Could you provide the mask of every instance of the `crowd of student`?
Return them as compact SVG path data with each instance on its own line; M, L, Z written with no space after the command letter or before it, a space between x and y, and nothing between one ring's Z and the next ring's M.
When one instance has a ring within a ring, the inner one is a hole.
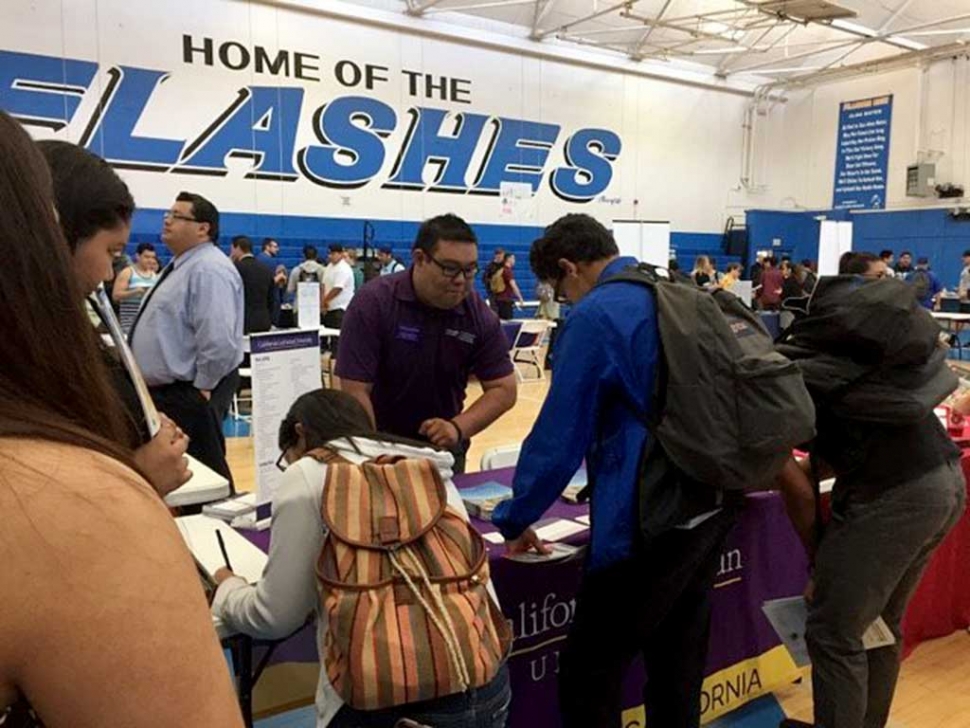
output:
M6 517L0 560L8 595L0 616L0 700L7 725L238 726L242 721L209 613L246 635L278 639L316 617L321 659L316 724L333 728L503 727L509 711L508 642L485 565L454 589L432 587L428 569L482 553L451 477L462 470L468 442L516 403L516 381L498 316L471 288L479 270L476 234L456 215L439 215L420 226L408 269L382 251L382 275L359 287L344 251L332 245L327 269L311 247L290 275L255 259L250 240L234 239L231 260L218 251L219 211L202 196L182 192L165 216L161 239L175 257L156 277L149 246L114 283L115 299L140 303L122 311L136 363L164 417L159 433L147 432L131 371L96 336L84 308L126 244L135 202L110 166L80 147L58 142L34 143L15 121L0 111L0 299L9 317L0 348L0 504ZM561 719L567 728L617 725L624 674L636 655L643 655L650 677L643 691L648 725L697 727L710 624L711 594L722 546L744 503L743 495L686 479L665 457L651 429L670 402L656 384L675 345L660 337L664 314L656 289L628 277L638 261L621 256L610 232L590 216L572 214L552 223L530 249L530 267L547 289L544 302L572 304L556 344L557 364L549 392L520 456L510 498L493 515L511 553L548 550L532 529L585 460L592 489L592 529L587 565L559 669ZM846 361L846 332L806 315L780 347L797 365L811 398L793 418L814 423L815 438L785 445L770 485L778 489L813 562L807 639L813 660L815 725L830 728L885 726L898 672L901 615L933 550L963 511L965 492L955 447L932 412L938 390L952 390L933 323L903 282L885 280L885 264L875 256L852 254L842 261L844 276L813 282L815 300L841 316L862 315L880 332L906 321L907 340L884 344L875 334L859 361ZM237 381L245 324L263 326L250 302L269 314L282 289L315 274L324 285L322 312L343 329L336 371L342 391L320 390L299 398L279 428L284 481L273 505L271 552L262 580L254 586L222 569L210 608L188 551L159 497L188 479L186 451L229 475L220 423ZM831 386L839 366L861 366L862 396L901 397L917 415L871 419ZM809 268L760 261L761 306L769 309L814 278ZM515 259L500 250L484 275L500 313L522 298L511 271ZM697 285L730 289L741 273L734 265L721 277L710 260L699 259L691 275ZM345 545L383 544L387 557L377 565L350 551L358 570L333 555L334 539ZM866 652L861 633L881 614L898 639L896 645ZM820 519L814 481L831 473L837 478L828 527ZM434 532L443 517L453 519L440 543L403 548L402 531ZM340 591L339 579L365 580L388 588L362 603L358 586ZM353 509L334 502L334 490L366 494ZM474 373L484 394L466 408L466 387ZM797 443L811 454L798 462L790 454ZM910 388L903 376L916 371L926 375ZM44 306L30 305L37 290L46 291ZM758 333L750 321L729 331ZM377 487L402 488L393 499Z

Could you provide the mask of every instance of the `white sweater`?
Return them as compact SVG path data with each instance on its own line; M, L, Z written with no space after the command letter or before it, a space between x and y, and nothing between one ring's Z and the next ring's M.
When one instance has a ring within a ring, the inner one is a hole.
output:
M228 579L219 586L212 604L212 612L234 631L262 639L280 639L297 630L313 612L317 616L317 646L327 628L326 617L320 611L315 566L321 551L326 530L321 515L322 494L326 475L326 465L306 456L287 468L273 502L272 531L269 558L261 579L255 586L238 577ZM467 520L467 512L452 479L453 456L427 448L413 447L354 438L362 453L358 453L345 441L336 441L329 444L350 462L362 462L384 455L430 459L437 466L445 485L448 503ZM317 728L325 728L344 704L331 685L325 669L321 669L316 695ZM494 599L495 593L490 582L489 589Z

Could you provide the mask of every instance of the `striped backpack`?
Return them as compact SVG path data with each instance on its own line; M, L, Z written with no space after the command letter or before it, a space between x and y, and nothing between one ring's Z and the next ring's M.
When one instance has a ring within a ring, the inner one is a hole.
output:
M446 501L445 487L435 466L426 459L383 459L359 465L329 460L321 509L328 531L317 565L322 610L328 621L320 650L321 660L334 689L353 709L372 710L432 699L483 686L497 676L512 643L509 625L488 593L489 567L483 539ZM317 452L318 460L331 459Z

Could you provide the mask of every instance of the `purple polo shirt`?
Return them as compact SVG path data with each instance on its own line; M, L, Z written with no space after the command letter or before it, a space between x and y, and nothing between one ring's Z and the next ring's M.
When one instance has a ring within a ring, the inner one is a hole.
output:
M460 305L450 310L434 309L417 300L411 277L412 269L404 271L371 280L356 293L343 319L336 370L337 377L373 384L372 399L378 431L417 439L421 423L430 418L450 419L462 412L469 375L473 373L482 381L496 380L514 373L507 341L498 318L474 290Z

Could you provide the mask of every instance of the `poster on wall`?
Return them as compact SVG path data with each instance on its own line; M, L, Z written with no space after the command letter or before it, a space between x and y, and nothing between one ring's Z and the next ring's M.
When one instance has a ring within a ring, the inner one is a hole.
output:
M833 201L833 209L884 209L886 200L887 176L893 95L877 97L841 103L837 144Z

